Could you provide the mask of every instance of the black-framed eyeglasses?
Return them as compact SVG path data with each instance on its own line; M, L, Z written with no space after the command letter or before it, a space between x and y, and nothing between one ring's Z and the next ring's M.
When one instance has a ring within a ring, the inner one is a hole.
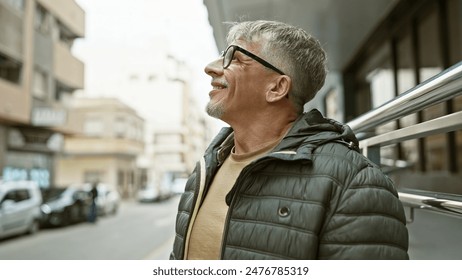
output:
M266 67L271 69L282 75L286 75L283 72L268 62L254 54L236 45L231 45L227 47L227 49L222 53L223 61L223 69L224 69L228 68L232 61L234 57L234 52L239 51L244 54L252 58Z

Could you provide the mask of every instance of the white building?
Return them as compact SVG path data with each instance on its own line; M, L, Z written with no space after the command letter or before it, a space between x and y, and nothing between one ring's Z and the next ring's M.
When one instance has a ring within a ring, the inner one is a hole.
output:
M138 158L138 167L145 170L147 175L147 182L141 182L139 187L145 183L151 183L155 185L166 184L175 177L183 176L192 171L194 164L202 155L212 135L211 126L207 122L212 120L205 115L204 108L200 107L192 94L192 78L191 71L187 65L169 54L166 39L160 36L150 44L130 47L116 46L109 48L93 49L91 54L87 54L88 68L88 80L84 96L113 96L135 109L145 121L145 153ZM105 77L104 81L100 79L102 73L112 73Z

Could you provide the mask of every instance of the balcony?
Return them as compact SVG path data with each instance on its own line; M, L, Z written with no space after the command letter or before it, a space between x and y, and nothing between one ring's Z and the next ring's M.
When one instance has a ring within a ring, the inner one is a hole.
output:
M58 81L67 86L74 89L82 89L84 86L84 63L72 55L71 51L67 47L67 46L60 42L54 42L54 56L53 60L54 66L54 72L56 77Z
M55 16L61 22L75 34L75 37L84 37L85 33L85 13L83 9L77 4L75 0L62 0L58 1L54 0L38 0L38 2Z
M65 144L65 153L69 154L88 155L121 155L136 156L144 152L144 145L142 142L124 139L99 138L95 138L77 137L74 136L66 139Z
M0 123L3 121L10 122L26 124L29 123L30 115L30 97L25 93L21 87L17 85L0 78Z

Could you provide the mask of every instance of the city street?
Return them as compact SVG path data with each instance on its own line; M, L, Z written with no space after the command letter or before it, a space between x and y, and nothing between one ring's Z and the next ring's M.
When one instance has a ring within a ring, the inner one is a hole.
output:
M135 201L122 202L118 212L115 216L104 216L99 218L96 224L83 223L61 228L43 229L33 236L21 236L0 240L0 259L5 260L144 260L167 260L173 243L174 227L179 195L162 202L152 203L139 203Z

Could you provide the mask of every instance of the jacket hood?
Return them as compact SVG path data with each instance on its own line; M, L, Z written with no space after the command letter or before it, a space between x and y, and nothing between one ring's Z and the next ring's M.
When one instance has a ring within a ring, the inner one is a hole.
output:
M285 150L295 150L299 147L308 145L314 148L325 143L334 141L343 143L358 151L358 141L352 130L349 126L328 118L324 118L320 112L316 109L312 109L312 110L301 115L295 122L293 126L281 142L275 149L276 151Z

